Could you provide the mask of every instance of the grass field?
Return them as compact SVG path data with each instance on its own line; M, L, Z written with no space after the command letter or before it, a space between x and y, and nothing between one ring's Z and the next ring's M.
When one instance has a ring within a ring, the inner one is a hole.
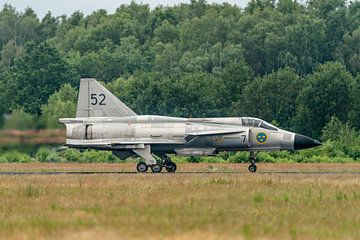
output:
M136 164L132 163L124 163L120 164L108 163L93 163L89 164L67 163L32 163L20 164L10 163L6 164L0 164L0 173L3 172L60 172L64 171L75 172L93 171L100 172L136 172ZM268 163L257 164L258 168L258 172L337 172L341 173L346 172L360 172L360 163L348 163L344 164L332 163L308 163L304 164L300 163L281 163L276 164ZM195 164L178 164L178 172L211 172L215 173L234 172L248 173L247 169L249 164L234 164L226 163L222 164L216 163L197 163Z
M241 170L244 174L215 173L211 174L138 174L124 175L118 174L96 175L36 175L14 176L0 175L0 239L99 239L140 238L153 239L332 239L360 239L360 175L343 173L331 174L245 174L246 165L192 164L183 164L178 167L184 171L210 170L215 172ZM53 165L45 164L8 164L0 166L0 171L69 171L86 171L90 170L107 171L134 170L134 164L115 165L109 164L94 164L90 165L70 164ZM268 171L324 171L359 172L360 164L259 164L260 169Z

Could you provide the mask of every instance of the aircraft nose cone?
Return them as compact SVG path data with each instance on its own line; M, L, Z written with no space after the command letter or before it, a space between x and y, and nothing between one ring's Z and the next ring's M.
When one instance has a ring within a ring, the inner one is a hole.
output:
M302 134L295 134L294 149L297 150L311 148L322 145L320 142L309 137L301 135Z

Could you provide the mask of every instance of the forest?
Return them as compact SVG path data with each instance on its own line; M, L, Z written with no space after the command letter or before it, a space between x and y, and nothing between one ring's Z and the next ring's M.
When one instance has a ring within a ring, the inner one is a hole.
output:
M228 4L210 4L203 0L191 0L190 2L167 7L161 6L152 9L147 5L133 2L118 7L114 13L98 10L87 16L78 11L68 16L53 16L50 12L40 19L32 9L28 8L22 12L7 4L0 10L0 121L3 129L57 129L62 127L58 122L59 117L75 117L78 86L81 76L91 76L102 82L124 102L138 114L164 115L182 117L235 117L248 116L261 118L282 128L304 134L325 142L321 148L303 153L299 162L310 156L341 161L355 161L360 159L360 2L340 0L311 0L300 3L295 0L251 0L244 9ZM275 154L267 154L264 161L275 161L279 156ZM300 157L290 152L283 159ZM243 161L240 154L234 161ZM225 153L222 158L229 159Z

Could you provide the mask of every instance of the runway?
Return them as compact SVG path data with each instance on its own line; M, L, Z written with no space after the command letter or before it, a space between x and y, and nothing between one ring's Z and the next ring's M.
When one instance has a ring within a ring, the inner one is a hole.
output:
M7 176L45 175L166 175L170 176L175 175L207 175L226 174L233 175L240 174L238 175L253 174L284 175L356 175L360 176L360 172L338 171L334 172L326 171L270 171L260 171L255 173L243 172L228 172L224 171L210 172L202 171L192 172L188 172L166 173L167 172L159 173L154 173L150 172L146 173L128 172L120 172L98 171L84 171L80 172L68 171L40 172L36 171L23 172L19 172L13 171L15 172L0 172L0 175Z

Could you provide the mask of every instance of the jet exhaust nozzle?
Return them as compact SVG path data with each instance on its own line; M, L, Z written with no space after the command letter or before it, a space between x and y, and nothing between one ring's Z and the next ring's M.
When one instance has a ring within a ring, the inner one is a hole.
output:
M297 150L305 149L310 148L316 147L322 145L320 142L309 137L299 134L295 134L294 149Z

